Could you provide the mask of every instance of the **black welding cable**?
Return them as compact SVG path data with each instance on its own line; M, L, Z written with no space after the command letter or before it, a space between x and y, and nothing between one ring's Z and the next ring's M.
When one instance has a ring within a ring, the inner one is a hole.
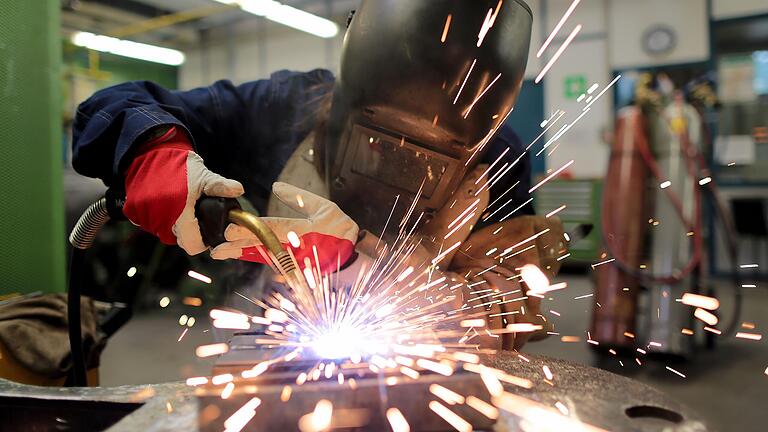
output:
M69 339L71 354L73 386L87 386L86 366L82 344L81 317L81 306L80 302L81 294L82 272L84 263L85 249L72 247L69 274L69 281L67 301L67 316Z
M723 332L725 335L732 336L736 333L740 325L742 311L743 293L742 279L739 272L738 255L738 247L736 243L737 232L731 215L723 204L717 188L714 182L710 182L708 190L711 195L712 202L719 219L722 227L725 232L724 238L731 267L731 277L734 287L734 303L731 316L729 323Z
M87 386L86 364L82 347L81 312L80 307L82 276L85 252L92 244L101 227L110 219L110 214L107 208L107 198L102 198L89 206L81 216L72 231L69 238L72 248L69 277L68 296L68 328L73 374L73 386Z

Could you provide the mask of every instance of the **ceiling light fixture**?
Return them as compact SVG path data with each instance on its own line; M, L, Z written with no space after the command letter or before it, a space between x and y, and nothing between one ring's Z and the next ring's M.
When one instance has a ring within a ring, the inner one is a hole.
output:
M184 63L185 57L183 52L176 50L152 45L125 40L103 35L99 35L88 32L75 32L70 41L77 46L84 47L89 49L142 60L174 66L178 66Z
M332 21L291 6L286 5L274 0L213 0L220 3L227 4L238 4L240 8L244 11L255 15L264 17L270 20L322 38L331 38L337 35L339 31L338 25Z

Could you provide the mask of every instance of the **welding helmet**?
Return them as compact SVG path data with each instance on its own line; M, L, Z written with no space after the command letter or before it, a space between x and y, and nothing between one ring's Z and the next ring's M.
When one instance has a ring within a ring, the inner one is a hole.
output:
M343 45L340 72L337 79L323 145L324 169L330 197L363 228L380 233L396 201L395 215L402 215L419 195L413 214L418 216L424 211L426 220L446 203L465 175L480 159L484 149L513 108L523 80L531 36L532 12L522 0L364 0L350 21Z

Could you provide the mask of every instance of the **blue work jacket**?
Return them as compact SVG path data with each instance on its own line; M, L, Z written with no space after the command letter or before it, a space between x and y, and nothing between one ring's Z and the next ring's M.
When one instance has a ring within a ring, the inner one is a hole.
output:
M270 78L246 83L236 86L228 80L219 81L210 86L186 91L170 91L152 82L142 81L128 82L101 90L79 105L73 125L73 168L81 174L102 179L107 186L123 187L124 173L132 158L132 150L145 141L152 128L164 125L176 125L186 130L191 138L196 152L201 155L209 169L226 177L238 180L243 184L246 198L261 212L265 212L272 185L294 151L317 125L318 103L333 87L334 77L328 70L316 69L309 72L280 71L272 74ZM491 188L491 200L504 193L504 201L513 200L504 207L513 210L527 200L530 186L530 164L527 154L516 166ZM491 163L509 146L505 161L511 163L524 152L523 144L509 126L504 126L490 143L482 161ZM533 208L528 204L516 214L533 214ZM502 211L482 225L494 222L509 212ZM505 163L499 162L494 170L501 168ZM517 186L508 191L518 181Z

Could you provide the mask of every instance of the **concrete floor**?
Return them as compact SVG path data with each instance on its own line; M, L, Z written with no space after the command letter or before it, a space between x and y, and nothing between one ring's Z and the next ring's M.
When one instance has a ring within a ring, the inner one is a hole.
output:
M617 358L596 355L587 343L563 343L556 337L528 345L522 350L528 353L548 355L582 364L601 367L633 378L655 387L678 399L708 418L710 427L722 432L735 431L764 431L768 426L768 377L764 372L768 366L768 295L767 289L747 289L744 296L742 320L758 323L757 331L767 336L760 342L721 337L715 350L700 349L688 362L674 364L657 361L646 361L638 368L631 357L621 366ZM153 383L177 380L192 376L210 374L212 362L197 359L194 354L194 347L217 340L226 340L227 334L213 334L208 328L206 316L207 308L189 308L181 309L169 307L137 316L111 339L102 357L101 382L104 386ZM563 334L582 335L588 329L591 306L590 298L574 301L573 297L593 292L590 280L583 276L566 275L559 279L569 282L568 293L559 295L543 306L545 311L553 309L561 313L561 318L549 315ZM182 313L197 317L197 322L181 340L177 341L183 330L178 321ZM731 308L726 290L721 296L723 314ZM664 369L669 364L688 377L684 379Z
M637 366L632 357L623 360L623 368L616 357L609 356L599 356L585 343L562 343L557 337L551 337L543 341L526 345L522 351L555 357L586 365L598 367L644 382L678 399L707 418L710 425L721 432L738 431L768 431L768 375L764 374L768 367L768 289L745 289L741 321L757 323L757 330L746 330L765 334L760 342L732 338L718 337L716 349L699 348L688 361L677 363L644 360L643 366ZM543 308L556 310L563 315L559 318L549 315L563 334L577 335L589 329L592 303L588 299L576 300L572 298L593 292L591 281L584 276L565 276L564 280L568 281L568 295L557 296ZM720 297L723 322L727 321L733 303L728 291L724 289ZM667 365L687 375L684 379L666 370Z

